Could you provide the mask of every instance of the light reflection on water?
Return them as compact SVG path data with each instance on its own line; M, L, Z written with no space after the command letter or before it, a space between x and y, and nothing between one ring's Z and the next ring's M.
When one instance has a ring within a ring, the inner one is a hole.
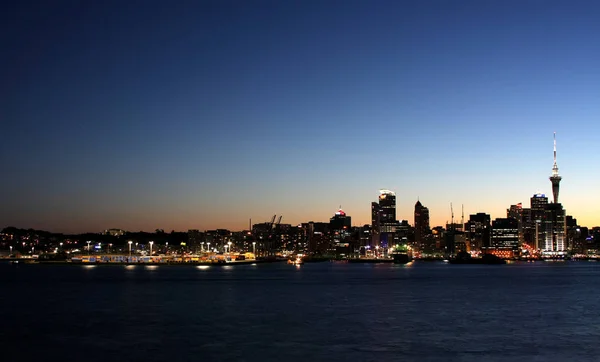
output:
M4 314L0 338L6 346L17 345L27 338L35 340L36 348L27 351L28 360L48 360L66 356L86 356L85 361L106 361L106 356L118 355L120 360L160 361L173 359L172 351L177 351L177 360L233 360L259 361L284 359L288 361L325 360L426 361L595 361L600 351L600 317L597 312L597 291L592 286L600 283L600 263L518 263L497 266L414 262L409 266L387 264L309 263L299 266L269 264L211 267L207 265L139 268L86 265L82 268L37 265L17 267L0 265L3 294L11 298L0 298L0 310L13 312ZM23 360L18 349L6 348L2 360L12 361ZM38 310L43 299L43 323L39 323L39 314L28 312ZM84 272L91 267L95 268L93 273Z

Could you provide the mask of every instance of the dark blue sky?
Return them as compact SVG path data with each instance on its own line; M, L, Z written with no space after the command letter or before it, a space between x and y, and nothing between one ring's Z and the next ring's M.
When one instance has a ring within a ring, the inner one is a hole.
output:
M241 230L251 216L256 223L282 213L286 223L328 219L340 204L357 223L368 223L371 203L381 187L397 191L399 218L412 220L412 208L418 196L431 210L433 224L441 224L449 218L449 203L465 204L465 212L487 211L500 218L511 203L524 202L536 191L550 192L549 176L552 164L552 132L558 132L559 166L564 178L561 198L568 212L591 225L598 222L600 195L582 191L597 188L599 155L597 138L600 112L600 3L591 1L47 1L20 1L2 7L1 97L3 186L0 224L64 231L96 231L111 227L138 230L230 227Z

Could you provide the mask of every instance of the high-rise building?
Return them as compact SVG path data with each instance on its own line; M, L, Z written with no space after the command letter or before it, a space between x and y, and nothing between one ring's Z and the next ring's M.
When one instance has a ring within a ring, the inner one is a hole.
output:
M380 246L384 248L388 248L395 243L395 234L398 223L396 219L396 197L394 192L387 190L380 190L379 201L378 203L372 203L372 218L373 234L375 246Z
M490 246L490 240L491 218L489 214L481 213L470 215L469 221L465 224L466 240L470 251L479 251Z
M312 255L324 255L332 252L334 247L330 236L329 223L308 221L308 223L303 223L301 227L305 229L307 241L306 241L308 253Z
M426 236L428 236L430 227L429 212L428 208L424 206L419 201L415 204L414 213L414 224L415 244L420 245L424 244Z
M370 232L371 240L368 246L374 247L379 245L379 239L381 219L381 210L378 202L371 202L371 228Z
M391 229L395 227L396 221L396 196L394 192L387 190L380 190L379 201L379 206L381 211L381 215L380 219L383 232L392 232L396 231Z
M524 241L523 222L523 216L524 210L522 206L522 203L519 203L515 205L511 205L509 209L507 211L507 217L510 218L517 220L518 224L519 245L520 243L521 245Z
M535 250L543 249L544 245L543 246L545 235L544 223L546 215L545 211L548 204L548 199L545 194L537 193L530 198L530 216L529 223L525 226L531 234L531 237L523 237L531 240Z
M548 203L548 199L545 194L537 193L531 197L530 202L530 207L533 220L542 220L544 216L544 211Z
M535 243L534 226L536 225L532 221L532 216L530 208L523 208L521 216L521 223L520 236L521 242L526 244L533 249Z
M346 215L346 213L340 208L330 220L330 230L335 231L343 230L346 229L349 233L351 226L351 217Z
M554 203L558 204L559 196L559 185L562 178L559 176L558 171L557 161L556 157L557 153L556 146L556 133L554 133L554 161L552 169L552 174L549 179L550 179L552 186L552 190L554 199Z
M492 223L491 247L499 249L508 249L516 252L519 246L518 227L518 222L515 218L496 218Z
M336 255L343 255L348 256L352 251L353 247L351 244L351 217L346 215L346 213L340 208L330 220L329 229L332 234L333 243L336 251Z
M507 211L507 217L509 218L513 218L519 221L522 217L523 208L522 207L522 203L519 203L515 205L511 205L509 209Z
M553 255L554 254L563 254L566 250L566 215L565 211L560 203L552 203L547 205L545 212L544 229L544 244L542 249L545 253Z

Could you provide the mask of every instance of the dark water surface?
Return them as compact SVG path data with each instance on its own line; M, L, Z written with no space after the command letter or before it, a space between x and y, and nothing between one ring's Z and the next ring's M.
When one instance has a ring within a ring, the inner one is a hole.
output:
M152 269L147 267L101 266L97 267L0 264L0 360L7 361L201 361L322 361L600 361L600 263L590 262L543 263L539 262L495 266L477 265L449 265L441 263L415 263L411 266L320 263L298 267L282 264L245 265L207 268L162 266Z

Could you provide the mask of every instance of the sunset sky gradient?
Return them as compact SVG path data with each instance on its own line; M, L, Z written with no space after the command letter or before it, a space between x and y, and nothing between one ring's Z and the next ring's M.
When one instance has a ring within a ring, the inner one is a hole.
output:
M1 6L2 42L0 97L2 180L0 226L28 227L61 232L97 232L111 227L138 231L228 228L235 230L247 229L248 221L264 222L274 214L283 215L283 223L327 221L341 205L356 226L370 222L370 202L376 201L380 187L397 192L397 217L413 222L413 209L417 198L430 209L432 227L449 221L451 201L458 219L462 204L466 213L485 212L504 218L509 205L521 202L528 207L530 196L539 191L551 196L552 136L557 133L559 171L562 177L560 200L582 226L600 226L600 40L600 1L494 1L129 1L15 1Z

